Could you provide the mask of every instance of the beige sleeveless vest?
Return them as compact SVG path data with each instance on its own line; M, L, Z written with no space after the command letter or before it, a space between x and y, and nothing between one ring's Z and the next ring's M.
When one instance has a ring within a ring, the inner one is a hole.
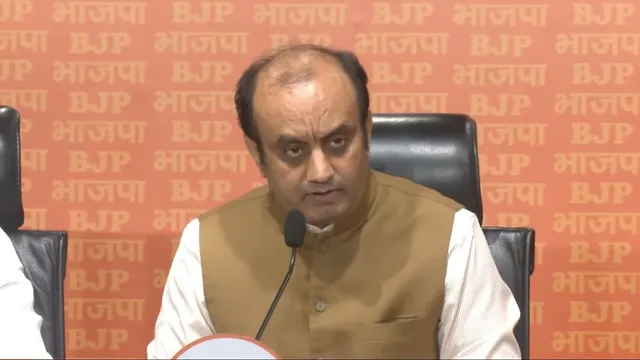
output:
M330 234L307 234L290 281L262 338L262 342L283 358L438 358L437 327L442 309L448 248L454 215L462 206L431 190L404 179L372 171L365 199L345 222L338 224ZM254 190L237 200L200 216L200 245L205 299L210 316L217 333L228 333L254 337L288 269L290 250L284 243L282 229L285 211L273 203L266 186Z

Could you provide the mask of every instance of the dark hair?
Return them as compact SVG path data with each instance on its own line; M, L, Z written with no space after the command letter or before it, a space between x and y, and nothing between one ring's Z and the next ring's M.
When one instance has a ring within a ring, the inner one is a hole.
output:
M365 70L359 61L356 55L348 51L337 50L322 46L309 44L289 45L261 57L254 61L243 73L237 83L234 101L241 129L246 136L257 144L260 150L260 140L255 121L253 105L253 100L257 84L257 79L261 72L275 62L292 54L313 53L328 57L336 62L349 78L354 88L358 105L361 125L365 126L369 113L370 101L368 87L368 77ZM291 71L283 75L283 81L290 84L311 78L314 74L307 69L303 73Z

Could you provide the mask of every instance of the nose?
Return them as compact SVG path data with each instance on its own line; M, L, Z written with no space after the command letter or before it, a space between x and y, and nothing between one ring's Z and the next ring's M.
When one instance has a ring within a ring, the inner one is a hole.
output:
M307 170L307 181L314 183L327 183L331 180L334 175L334 171L332 166L329 160L323 152L319 150L315 150L310 156L308 165Z

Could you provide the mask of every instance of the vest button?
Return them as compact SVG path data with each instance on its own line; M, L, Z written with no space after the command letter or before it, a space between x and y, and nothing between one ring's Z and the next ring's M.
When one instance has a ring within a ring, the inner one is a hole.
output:
M327 309L328 305L325 303L321 301L317 301L315 307L318 312L323 312Z

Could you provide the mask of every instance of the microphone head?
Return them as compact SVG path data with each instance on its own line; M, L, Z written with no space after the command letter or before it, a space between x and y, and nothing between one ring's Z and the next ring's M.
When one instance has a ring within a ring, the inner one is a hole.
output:
M303 214L300 210L294 209L289 211L286 217L284 224L284 236L285 242L287 246L293 248L297 248L301 246L303 242L306 230L306 223L305 218Z

